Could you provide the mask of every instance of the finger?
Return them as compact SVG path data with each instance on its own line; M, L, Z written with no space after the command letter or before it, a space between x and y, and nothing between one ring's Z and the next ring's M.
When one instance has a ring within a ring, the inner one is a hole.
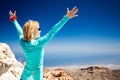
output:
M74 15L78 12L78 9L73 10L75 11L71 11L71 13L69 14Z
M74 15L74 17L77 17L79 15Z
M78 9L76 9L70 13L75 14L78 12Z
M13 12L10 10L9 13L10 14Z
M77 11L78 13L78 8L74 11L76 15Z
M11 10L8 12L11 13Z
M16 11L14 11L14 15L16 15Z
M9 14L12 15L13 15L12 11L10 10Z
M76 9L76 5L75 7L70 11L74 11Z
M69 8L67 8L67 12L69 12Z

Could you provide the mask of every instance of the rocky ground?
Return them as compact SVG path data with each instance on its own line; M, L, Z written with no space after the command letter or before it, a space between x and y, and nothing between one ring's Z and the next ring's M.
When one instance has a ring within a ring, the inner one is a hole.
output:
M76 69L60 68L44 68L44 80L120 80L120 70L112 70L106 67L94 66L90 66L92 67L82 68ZM14 55L8 45L4 43L0 43L0 80L19 80L21 74L24 67L24 64L21 63L16 60Z

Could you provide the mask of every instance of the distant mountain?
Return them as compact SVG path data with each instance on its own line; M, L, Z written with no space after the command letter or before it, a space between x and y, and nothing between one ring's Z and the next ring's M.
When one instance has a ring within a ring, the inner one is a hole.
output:
M66 74L67 72L69 76L70 75L74 80L120 80L120 70L110 70L110 69L105 67L91 66L92 67L78 69L73 71L67 70L66 69Z

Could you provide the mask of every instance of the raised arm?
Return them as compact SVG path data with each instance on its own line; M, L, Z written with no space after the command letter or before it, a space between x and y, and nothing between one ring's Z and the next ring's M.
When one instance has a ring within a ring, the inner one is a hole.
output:
M52 39L55 35L65 24L68 20L74 17L79 16L75 14L79 11L78 10L75 6L70 12L68 8L67 9L67 13L63 18L63 19L58 22L46 35L41 38L38 39L38 42L42 43L42 45L44 45Z
M10 23L11 21L14 25L17 31L19 38L19 39L23 38L23 31L17 20L16 13L16 12L15 10L13 14L10 10L9 14L10 18Z

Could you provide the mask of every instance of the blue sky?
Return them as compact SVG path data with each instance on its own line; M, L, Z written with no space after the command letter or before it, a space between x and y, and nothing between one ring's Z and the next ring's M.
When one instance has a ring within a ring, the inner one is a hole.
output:
M19 43L16 30L12 23L9 22L9 16L8 14L9 10L15 11L13 10L17 10L17 15L18 21L22 27L26 21L30 19L35 20L40 22L40 26L42 31L40 36L43 36L66 14L66 9L67 7L71 9L72 7L77 6L79 10L78 14L79 16L70 20L69 21L59 32L53 39L45 48L46 55L45 59L46 61L48 57L47 55L51 55L53 53L59 53L63 55L61 56L69 56L71 60L72 59L73 53L77 56L89 56L102 55L107 55L107 57L114 56L111 60L113 60L113 62L114 63L110 63L108 62L112 62L107 58L103 56L99 58L102 60L105 59L103 62L106 60L109 64L120 64L119 61L118 63L120 57L116 57L120 55L120 4L119 6L120 2L119 0L1 0L0 3L0 42L3 42L9 44L15 54L23 53L19 45ZM88 61L90 60L87 57ZM82 63L84 63L84 58L83 61ZM59 56L61 55L57 55L55 56ZM54 60L54 56L50 56L53 57Z

